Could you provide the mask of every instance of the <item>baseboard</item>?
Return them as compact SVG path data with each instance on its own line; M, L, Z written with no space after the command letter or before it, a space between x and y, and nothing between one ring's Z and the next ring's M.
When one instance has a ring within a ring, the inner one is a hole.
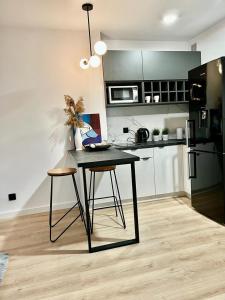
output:
M138 197L138 202L148 202L152 201L165 200L174 197L176 198L181 197L186 197L187 193L183 191L181 191L179 192L171 193L155 195L152 196ZM132 203L132 199L123 199L123 204L128 204ZM113 201L108 201L103 203L105 204L103 205L108 206L113 204ZM97 203L96 202L95 207L100 207L104 204L102 203Z
M18 216L41 213L50 211L49 210L49 205L45 206L30 208L23 208L20 210L13 211L9 211L2 213L0 213L0 219L10 218L14 218ZM171 193L151 196L141 197L138 198L138 202L149 201L154 201L166 199L173 197L186 197L190 198L189 194L183 191L179 192ZM67 208L72 207L74 203L70 202L64 202L66 203L57 204L53 206L53 210L58 210ZM125 204L129 204L133 201L130 199L124 199L123 202ZM103 203L105 204L103 205L111 205L113 201L108 201ZM102 203L96 203L96 207L98 207L102 206Z
M0 213L0 219L11 218L16 218L17 216L21 216L25 215L41 213L50 211L49 210L49 205L45 206L30 208L23 208L20 210L11 211L7 211L3 213ZM64 202L66 203L57 204L53 205L53 209L56 210L58 210L68 208L73 206L75 204L72 202Z

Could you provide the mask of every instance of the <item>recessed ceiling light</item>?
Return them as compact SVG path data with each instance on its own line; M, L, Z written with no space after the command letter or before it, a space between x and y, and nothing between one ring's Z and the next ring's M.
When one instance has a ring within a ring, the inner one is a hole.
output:
M177 22L178 18L178 13L176 12L170 12L166 14L165 14L162 19L162 22L163 24L168 26L173 24Z

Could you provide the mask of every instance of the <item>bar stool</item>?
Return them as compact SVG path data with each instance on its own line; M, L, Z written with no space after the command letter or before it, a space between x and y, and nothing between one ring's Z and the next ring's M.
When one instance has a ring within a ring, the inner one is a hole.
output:
M126 228L125 218L124 215L122 203L119 188L115 170L117 166L103 166L101 167L94 167L89 169L90 173L91 171L90 177L89 192L89 196L88 200L89 202L89 206L90 208L90 203L92 200L92 204L91 225L91 233L93 233L94 217L94 211L96 210L114 207L115 209L116 216L118 216L118 212L119 212L124 229ZM95 198L95 177L96 173L100 173L103 172L109 172L112 190L112 195L110 196ZM94 207L95 205L95 200L103 199L107 199L108 198L113 198L114 201L114 205L96 208ZM116 185L117 196L116 196L114 188L113 177L114 176L115 185Z
M49 217L50 237L50 242L54 242L59 239L59 237L63 235L68 228L81 216L82 221L84 221L83 212L83 208L81 204L77 186L76 181L74 175L77 171L77 169L73 168L56 168L58 169L54 169L48 170L47 174L51 177L51 181L50 200L50 210ZM72 177L76 197L77 201L74 206L69 209L60 219L53 224L52 223L52 218L53 210L52 212L53 192L53 178L56 177L68 176L71 175ZM71 210L77 206L78 205L80 214L79 215L54 239L52 239L52 228L56 226Z

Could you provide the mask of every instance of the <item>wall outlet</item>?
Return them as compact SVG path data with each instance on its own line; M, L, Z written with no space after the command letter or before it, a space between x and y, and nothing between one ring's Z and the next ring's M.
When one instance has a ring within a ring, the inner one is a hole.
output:
M128 127L124 127L123 129L123 133L129 133L129 128Z
M13 194L8 194L8 199L9 201L13 201L16 200L16 193L11 193Z

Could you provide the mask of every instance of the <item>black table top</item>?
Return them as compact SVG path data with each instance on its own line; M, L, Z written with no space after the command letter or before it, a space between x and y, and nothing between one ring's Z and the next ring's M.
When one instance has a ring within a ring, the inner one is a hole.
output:
M90 168L91 167L100 166L115 165L128 164L139 160L141 159L137 156L123 152L123 151L112 148L102 151L73 151L71 152L76 162L78 167Z

